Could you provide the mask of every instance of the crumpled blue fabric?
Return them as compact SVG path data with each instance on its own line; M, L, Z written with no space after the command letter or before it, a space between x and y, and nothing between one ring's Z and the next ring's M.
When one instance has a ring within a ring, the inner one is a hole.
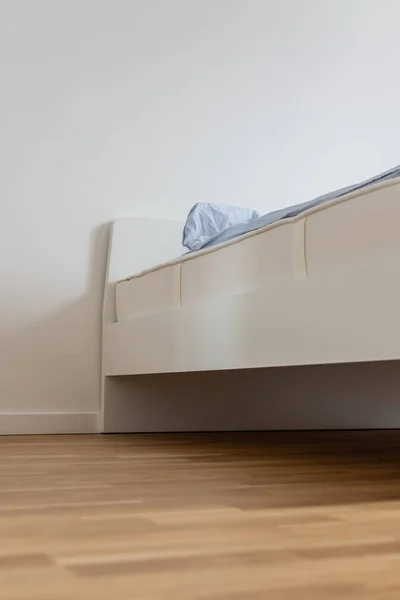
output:
M198 250L206 246L212 246L229 241L247 233L257 230L279 221L296 216L307 210L333 200L351 192L362 189L377 183L400 177L400 165L362 182L348 186L309 201L279 209L261 216L255 211L251 209L237 208L219 205L205 204L201 203L194 206L188 216L183 235L183 244L191 250Z
M197 251L211 243L216 238L227 229L236 225L249 223L259 218L260 214L256 210L249 208L235 207L219 204L201 202L194 205L189 212L183 231L182 245L192 251Z

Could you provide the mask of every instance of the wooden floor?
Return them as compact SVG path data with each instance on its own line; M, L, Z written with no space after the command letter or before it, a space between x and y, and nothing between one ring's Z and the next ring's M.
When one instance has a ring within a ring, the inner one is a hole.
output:
M400 599L400 432L257 434L18 437L0 438L0 600L139 600L143 599L184 600L323 600L338 599L367 600Z

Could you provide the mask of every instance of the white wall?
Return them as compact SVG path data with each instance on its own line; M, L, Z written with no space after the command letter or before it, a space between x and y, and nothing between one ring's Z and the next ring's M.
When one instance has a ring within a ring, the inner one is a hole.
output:
M398 72L400 6L392 0L105 0L0 0L0 202L1 210L0 265L0 413L97 413L99 400L100 304L108 221L121 216L140 214L182 216L195 201L206 200L252 205L265 210L306 199L373 174L399 163L400 87Z

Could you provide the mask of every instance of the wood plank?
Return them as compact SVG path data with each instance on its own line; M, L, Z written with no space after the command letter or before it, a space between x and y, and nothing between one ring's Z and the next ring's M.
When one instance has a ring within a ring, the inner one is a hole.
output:
M102 599L187 600L257 600L271 596L274 600L331 599L398 600L400 585L400 431L351 432L88 436L61 436L0 438L0 586L1 600L33 600Z

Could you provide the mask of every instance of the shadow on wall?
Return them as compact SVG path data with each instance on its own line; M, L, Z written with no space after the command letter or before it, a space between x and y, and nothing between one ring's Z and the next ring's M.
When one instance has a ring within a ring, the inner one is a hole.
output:
M99 227L92 233L90 243L90 264L88 278L88 291L86 295L56 311L31 326L2 338L0 348L1 375L0 380L1 413L49 412L95 412L99 411L100 393L101 326L101 314L110 225L106 224ZM29 304L29 294L25 301Z
M105 431L117 433L124 432L163 432L273 430L370 429L400 427L400 360L387 362L334 364L319 366L301 366L201 372L154 374L106 378Z

